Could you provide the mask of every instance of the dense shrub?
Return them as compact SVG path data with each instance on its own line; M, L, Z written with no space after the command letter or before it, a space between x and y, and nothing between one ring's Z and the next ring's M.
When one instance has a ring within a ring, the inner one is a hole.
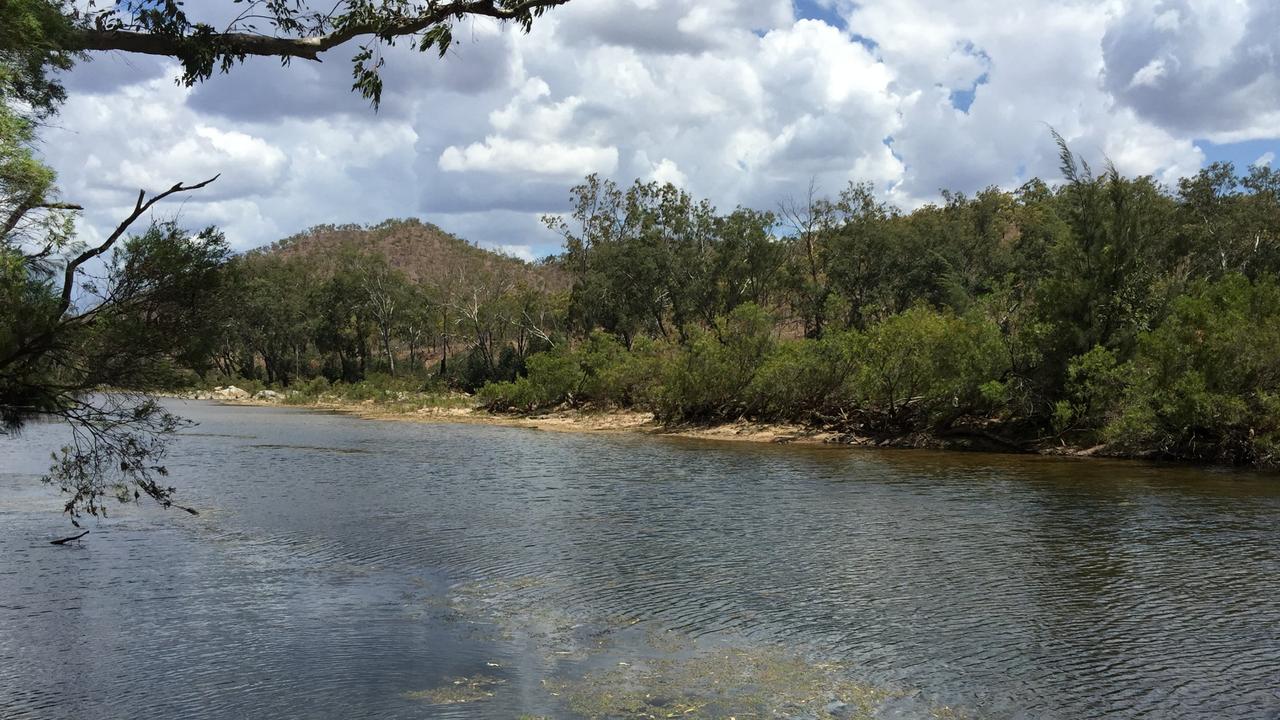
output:
M1075 431L1091 435L1105 424L1126 387L1125 368L1120 365L1114 352L1096 345L1091 351L1070 359L1067 370L1066 397L1057 401L1054 407L1053 428L1059 436Z
M1137 351L1126 371L1128 386L1105 432L1108 439L1120 447L1167 456L1202 460L1275 464L1280 446L1280 285L1267 276L1254 283L1237 274L1214 283L1201 285L1175 301L1171 314L1158 328L1139 337Z
M821 339L802 339L783 342L764 360L748 389L749 402L755 414L765 418L799 421L825 420L847 412L852 404L848 382L856 369L865 338L860 332L831 333Z
M689 334L689 340L666 366L662 376L662 385L655 409L659 417L669 420L698 420L739 417L748 411L748 390L757 372L774 346L772 317L755 304L747 303L736 308L726 316L717 319L712 330L692 329Z
M853 400L862 407L872 421L885 427L898 429L945 428L961 416L991 411L992 402L988 384L1004 377L1008 366L998 327L980 316L960 316L918 305L869 328L858 352L858 371L853 380Z
M672 353L671 345L646 338L637 339L629 351L611 335L598 331L591 336L583 351L586 356L584 366L587 376L585 387L589 398L594 401L624 407L652 408L657 398L664 367Z
M479 396L483 404L491 409L530 411L543 407L555 406L572 399L582 385L585 377L574 354L567 351L552 351L536 354L528 358L526 365L528 374L510 381L490 382L479 391Z

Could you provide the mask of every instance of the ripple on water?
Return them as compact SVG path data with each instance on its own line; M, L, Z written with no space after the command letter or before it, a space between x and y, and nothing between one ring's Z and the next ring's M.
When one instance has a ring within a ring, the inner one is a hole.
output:
M190 405L203 434L181 437L169 465L185 495L208 513L193 519L137 510L97 527L83 548L48 548L42 540L64 528L35 502L30 472L0 478L0 717L484 717L546 712L546 665L481 625L441 622L438 610L457 583L519 583L518 604L575 617L624 617L705 642L730 636L846 663L873 685L911 690L911 702L882 708L886 716L950 704L986 718L1275 718L1280 712L1280 485L1271 477L1106 462L705 443L619 436L593 437L480 427L367 422L339 416ZM449 708L407 701L408 694L481 673L502 653L504 682L491 700ZM44 449L31 434L4 456L29 466Z

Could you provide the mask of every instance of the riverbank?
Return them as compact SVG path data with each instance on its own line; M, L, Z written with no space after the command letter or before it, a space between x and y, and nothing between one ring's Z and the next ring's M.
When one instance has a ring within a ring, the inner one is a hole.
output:
M944 435L920 433L866 435L801 424L754 421L743 419L730 422L673 424L662 422L651 412L612 408L562 408L532 413L494 413L477 404L473 396L460 393L390 393L376 398L352 399L334 395L283 394L265 390L252 394L234 387L173 395L185 399L199 399L239 405L281 405L347 414L366 419L415 422L440 422L518 427L554 432L594 433L638 433L709 440L762 443L787 443L918 449L976 451L1080 457L1143 458L1101 446L1088 447L1046 443L1021 446L975 429Z

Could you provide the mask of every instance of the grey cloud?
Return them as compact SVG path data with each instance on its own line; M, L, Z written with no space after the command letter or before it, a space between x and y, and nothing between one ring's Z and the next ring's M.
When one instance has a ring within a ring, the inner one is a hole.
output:
M235 120L262 122L291 118L312 118L346 114L373 114L368 101L351 91L349 53L331 53L322 64L295 59L288 67L281 67L279 61L267 58L250 58L224 75L216 75L195 88L186 103L194 110ZM390 115L403 114L403 105L396 94L388 93L381 112Z
M593 47L603 44L621 46L652 53L700 53L711 49L716 45L711 38L689 34L677 27L681 16L667 4L656 3L646 8L630 5L621 14L618 9L599 2L586 2L576 5L570 5L565 8L557 28L557 34L566 45L577 47Z
M1199 135L1234 131L1248 126L1261 112L1274 111L1280 103L1280 6L1265 0L1252 2L1244 34L1230 48L1212 47L1208 50L1226 53L1214 65L1197 64L1197 55L1217 41L1202 25L1195 8L1184 0L1166 0L1155 7L1154 12L1131 10L1110 28L1103 39L1104 84L1113 97L1163 128ZM1177 24L1155 22L1162 13L1176 14Z
M158 57L114 52L110 53L99 53L79 62L69 71L61 74L62 82L70 93L103 94L112 92L122 87L158 78L167 73L176 77L176 73L167 62Z
M550 177L473 172L463 173L446 173L438 170L423 176L419 189L420 195L419 210L428 213L482 212L487 210L538 213L564 209L568 204L568 189L581 178Z
M352 58L357 48L353 45L334 49L322 56L322 63L296 59L284 68L277 59L251 58L225 75L217 75L197 87L187 102L196 110L233 119L262 122L285 118L316 118L343 114L372 117L374 113L369 102L352 89ZM382 50L386 63L380 72L385 87L377 115L399 118L409 115L415 102L425 93L439 91L466 94L484 93L501 86L509 79L511 72L508 46L500 40L491 38L484 41L465 40L441 59L433 52L423 53L409 48L405 42Z

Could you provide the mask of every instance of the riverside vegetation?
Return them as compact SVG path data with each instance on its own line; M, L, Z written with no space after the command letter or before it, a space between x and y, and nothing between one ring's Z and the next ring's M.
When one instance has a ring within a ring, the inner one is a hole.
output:
M323 227L231 261L223 322L203 362L191 365L207 383L229 379L298 390L294 397L460 402L449 391L471 393L489 411L527 413L559 408L649 410L661 423L787 422L878 441L1026 450L1056 446L1098 449L1112 454L1267 466L1280 455L1280 172L1256 165L1242 175L1229 164L1214 164L1170 190L1148 177L1125 178L1111 168L1097 175L1058 139L1065 181L1055 187L1035 179L1012 191L990 188L971 196L943 192L942 201L907 213L878 201L870 185L852 184L832 200L811 196L772 212L738 208L726 214L670 185L637 182L627 189L593 176L572 191L574 210L546 221L564 238L564 253L533 264L496 256L416 221L391 221L372 227Z

